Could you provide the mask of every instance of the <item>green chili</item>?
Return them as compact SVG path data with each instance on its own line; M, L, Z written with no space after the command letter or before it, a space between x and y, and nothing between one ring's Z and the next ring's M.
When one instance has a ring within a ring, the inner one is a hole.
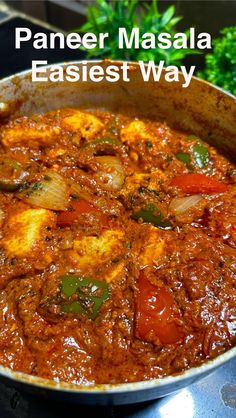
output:
M68 303L63 304L62 309L63 312L77 314L81 314L86 316L93 320L96 319L102 305L110 296L109 288L107 283L102 281L89 278L85 278L78 276L69 275L61 276L61 289L63 294L69 299ZM75 295L79 299L71 301L70 298Z
M145 222L150 223L157 227L161 229L168 229L172 228L172 224L168 219L164 219L164 217L162 213L158 207L157 208L153 203L149 204L145 207L141 209L137 212L132 215L132 218L136 220L141 219Z

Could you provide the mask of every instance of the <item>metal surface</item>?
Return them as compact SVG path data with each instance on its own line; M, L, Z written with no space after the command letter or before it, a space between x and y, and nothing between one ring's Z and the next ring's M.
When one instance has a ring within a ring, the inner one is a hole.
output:
M236 97L204 81L193 77L188 88L183 88L183 75L179 72L179 82L168 83L165 79L165 70L163 70L160 80L156 83L151 76L148 82L144 82L139 65L135 63L130 63L129 82L122 81L122 76L117 83L110 83L105 80L95 83L89 79L85 82L70 82L65 80L59 83L49 81L51 66L46 67L46 72L42 69L42 77L48 77L48 82L32 82L30 71L21 73L17 75L1 81L0 88L0 101L11 101L11 111L13 116L43 112L61 107L72 107L104 109L127 114L161 120L173 127L181 129L199 136L230 156L235 158L236 136ZM122 66L122 62L105 60L106 61L88 61L86 67L88 74L94 65L99 63L105 74L109 65ZM81 75L85 61L75 62L63 64L65 74L67 66L72 64L77 66L79 74Z
M175 126L200 136L221 149L235 157L236 137L236 98L209 84L194 78L188 89L183 89L180 83L167 83L163 76L158 84L153 81L144 84L138 65L133 63L131 67L129 83L122 82L116 83L100 82L74 83L64 82L59 84L50 82L44 83L32 83L30 73L26 72L0 82L0 101L11 103L9 109L10 115L31 114L35 112L41 112L60 107L75 106L86 108L104 108L115 111L166 120L171 126ZM15 373L4 367L0 367L1 379L21 389L25 388L29 391L55 399L72 402L98 405L134 403L158 398L183 388L204 377L218 367L236 356L236 347L211 361L209 361L200 367L191 369L177 376L171 376L158 380L115 385L99 385L91 387L80 387L62 382L58 383L20 373ZM107 61L99 63L105 69L111 63ZM76 63L81 70L83 63ZM230 392L226 387L225 397ZM87 67L90 68L94 63L90 62ZM46 69L50 74L50 66ZM186 388L184 394L189 392ZM118 61L116 65L122 65Z
M116 418L220 418L232 418L236 416L236 360L232 361L219 369L209 376L181 391L177 393L158 400L134 405L102 407L95 406L71 405L64 403L48 401L38 397L21 393L0 384L0 418L63 418L66 416L96 416Z

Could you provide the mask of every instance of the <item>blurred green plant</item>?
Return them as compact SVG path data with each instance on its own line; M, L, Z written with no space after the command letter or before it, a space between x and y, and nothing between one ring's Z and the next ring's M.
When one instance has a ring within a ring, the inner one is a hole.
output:
M146 50L136 49L122 50L118 48L118 31L119 27L125 27L129 37L133 27L139 27L140 31L140 41L143 34L147 32L151 32L157 35L162 32L169 32L172 36L177 32L176 25L183 18L175 15L175 7L172 5L168 7L164 13L159 12L157 2L157 0L153 0L147 3L141 3L136 0L121 0L117 1L97 0L95 4L88 5L87 16L87 22L76 30L83 33L92 32L98 36L101 33L109 32L109 37L105 42L105 46L102 50L97 47L87 51L86 58L99 58L97 57L135 61L141 60L145 61L154 60L157 64L160 60L164 60L166 65L180 65L183 59L190 54L195 54L198 52L190 49L181 50L177 50L172 47L166 50L158 48ZM184 33L188 34L188 31Z
M212 53L206 55L205 62L206 68L202 71L198 71L198 76L209 81L210 82L217 85L230 92L236 96L236 26L232 27L228 27L224 28L221 32L221 37L213 41L213 49Z

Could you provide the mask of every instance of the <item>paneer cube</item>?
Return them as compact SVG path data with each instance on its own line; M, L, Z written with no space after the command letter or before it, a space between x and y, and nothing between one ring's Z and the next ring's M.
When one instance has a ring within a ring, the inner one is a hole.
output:
M51 211L44 209L27 209L9 217L3 231L4 237L1 244L9 256L16 257L24 257L28 256L33 257L37 251L42 251L45 246L45 238L47 234L46 228L48 227L52 228L55 222L55 215Z
M2 128L1 133L1 141L5 147L13 147L19 145L30 147L44 146L48 146L54 143L56 138L60 133L60 128L55 126L51 126L44 123L40 121L36 121L24 118L21 118L10 123L5 127Z
M113 266L106 270L106 272L104 276L104 278L108 284L109 283L117 280L120 278L125 276L126 272L125 263L124 261L119 261L121 262L117 263Z
M158 169L156 169L150 173L134 173L131 175L126 177L124 185L121 191L121 195L127 198L132 194L133 194L138 191L141 187L149 189L158 191L160 188L160 182L164 182L166 178L165 173Z
M135 120L124 127L121 131L121 140L128 143L129 144L131 144L140 140L149 140L151 141L156 138L154 138L153 134L148 131L148 127L147 126L143 121Z
M88 140L92 139L103 129L104 125L100 120L100 119L88 113L82 112L78 110L71 110L70 112L71 114L62 119L62 127L76 134L74 138L74 142L79 142L81 138Z
M163 255L164 251L165 242L163 238L162 231L161 231L156 228L152 226L149 226L149 230L147 235L147 239L144 241L140 250L139 261L140 267L152 266L153 265L158 264L159 258Z
M100 265L116 258L120 256L124 253L124 245L125 241L123 232L119 230L106 230L98 237L94 236L90 236L84 237L79 240L74 240L74 250L76 257L78 267L93 266Z

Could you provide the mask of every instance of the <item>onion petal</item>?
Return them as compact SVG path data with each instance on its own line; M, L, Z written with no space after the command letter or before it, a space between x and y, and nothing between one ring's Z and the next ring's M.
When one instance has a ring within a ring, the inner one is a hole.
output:
M124 169L120 160L120 159L114 156L99 156L94 158L98 165L98 170L95 172L94 177L99 183L103 189L110 191L116 191L121 189L123 185L125 178L125 174Z
M50 170L45 173L43 179L34 183L32 183L17 193L17 197L26 202L32 205L42 208L54 210L66 210L67 206L68 206L69 190L66 180L60 174Z
M67 182L69 186L70 190L70 194L73 195L77 196L88 201L90 201L93 199L93 195L86 188L82 186L74 180L70 179L67 179Z
M189 196L180 198L173 198L169 206L169 212L171 212L176 215L182 214L188 210L190 208L197 205L202 199L202 196L200 195L191 195L193 196Z

